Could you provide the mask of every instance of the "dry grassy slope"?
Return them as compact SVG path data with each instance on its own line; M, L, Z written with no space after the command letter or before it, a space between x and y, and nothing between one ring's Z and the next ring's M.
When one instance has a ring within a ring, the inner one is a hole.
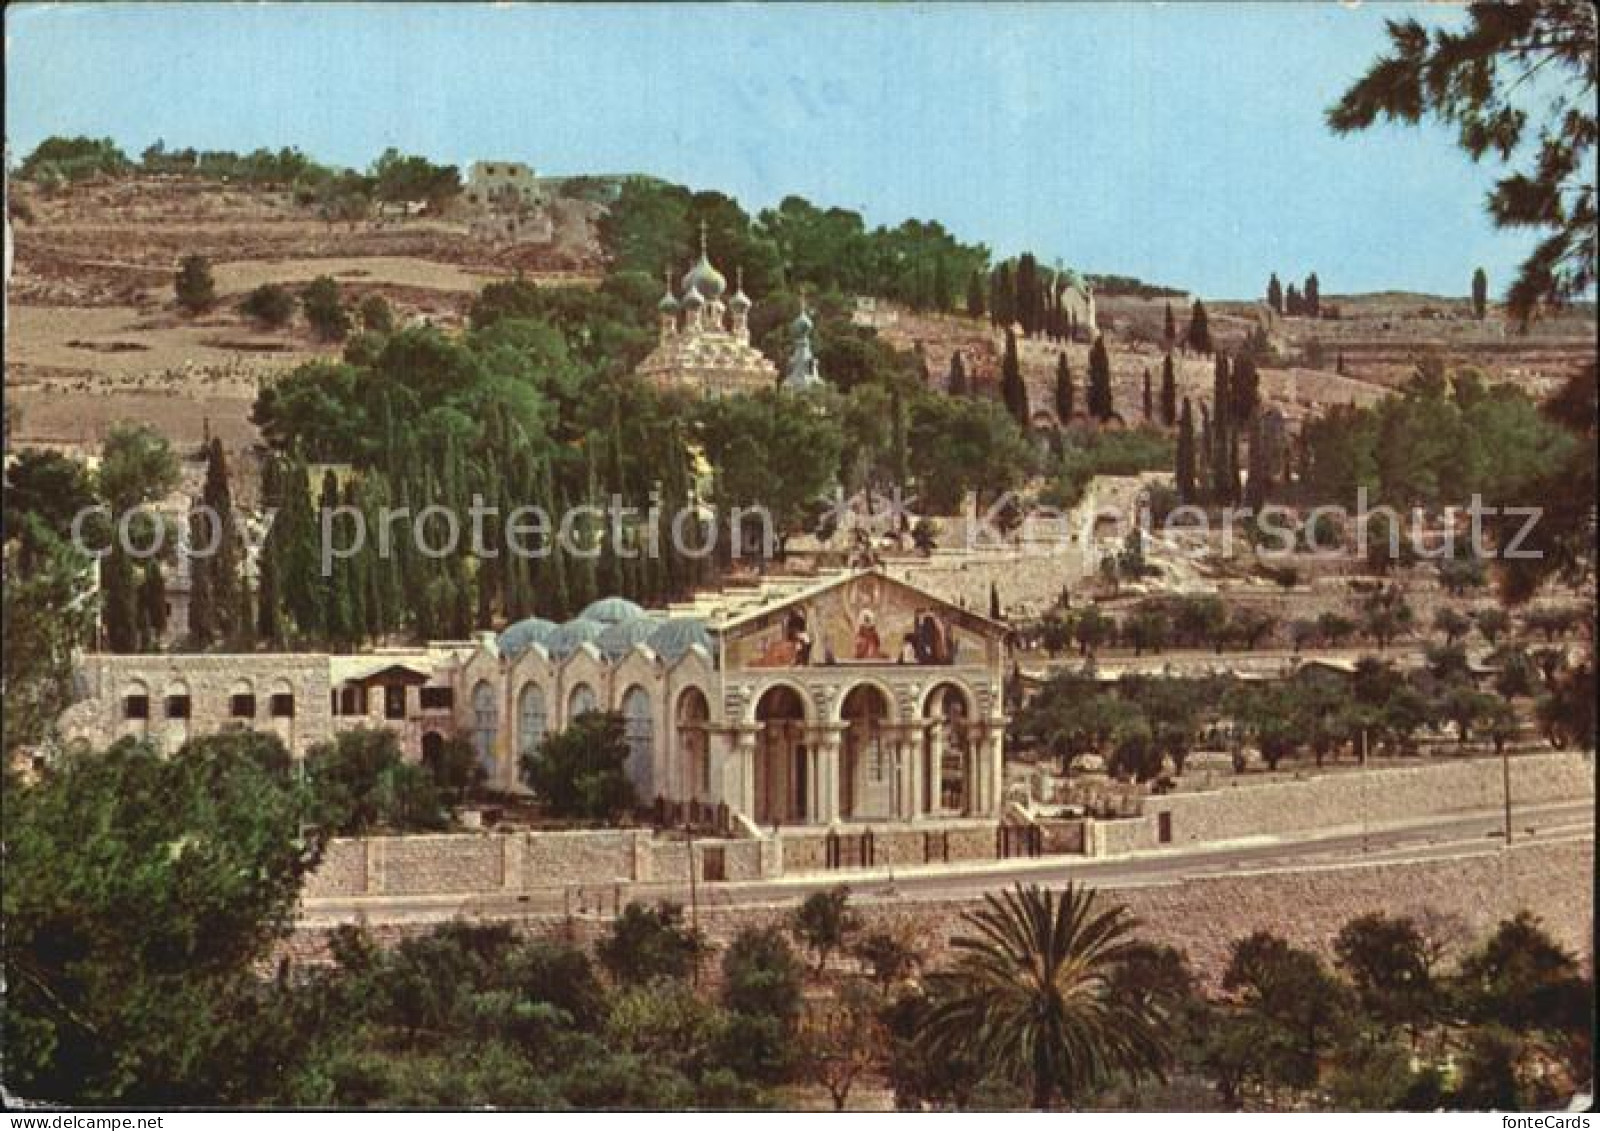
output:
M899 349L923 348L934 384L943 387L952 353L961 350L969 376L976 375L977 386L997 396L1003 337L985 321L952 316L886 312L877 317L879 333ZM1157 403L1164 352L1156 343L1161 335L1162 305L1154 304L1154 334L1128 319L1126 308L1114 303L1106 338L1111 362L1114 407L1128 425L1142 423L1143 376L1148 369ZM1370 381L1341 377L1332 371L1293 366L1262 371L1262 395L1294 421L1328 404L1368 403L1383 394L1383 387ZM1054 387L1058 354L1066 352L1076 388L1076 413L1083 414L1089 345L1081 343L1059 345L1040 340L1019 340L1019 353L1033 411L1054 414ZM1179 352L1174 358L1179 396L1209 402L1213 383L1213 359ZM1242 343L1246 331L1233 325L1244 320L1223 314L1217 320Z
M329 225L281 191L244 189L181 177L142 177L77 185L46 196L25 185L13 185L14 270L9 289L10 319L6 355L6 389L14 414L12 440L92 449L112 423L126 418L151 423L182 444L196 441L207 429L240 446L255 438L247 414L260 379L326 351L299 323L280 331L263 331L239 315L233 306L243 293L267 281L297 286L323 273L337 278L352 302L376 292L388 299L401 317L422 317L443 325L459 323L473 295L487 282L523 271L533 278L586 281L599 264L594 205L561 200L553 207L551 243L505 246L472 236L464 222L386 219ZM175 265L186 254L203 254L212 264L222 302L201 319L184 317L174 308L172 286Z

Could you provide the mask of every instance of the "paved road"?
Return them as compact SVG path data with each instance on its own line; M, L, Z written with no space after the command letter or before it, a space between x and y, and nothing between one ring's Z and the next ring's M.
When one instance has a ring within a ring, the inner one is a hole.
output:
M1124 887L1255 870L1277 870L1366 861L1420 860L1497 850L1502 840L1503 812L1499 809L1455 814L1392 825L1328 830L1303 836L1268 837L1171 849L1112 858L1054 857L981 862L897 871L845 871L750 883L698 886L700 906L737 906L792 901L812 891L847 881L856 899L971 897L1020 881L1059 884L1071 879L1106 886ZM595 884L527 896L442 897L318 900L304 908L302 925L325 926L364 917L371 924L439 921L456 916L509 918L554 912L611 911L618 898L669 898L686 903L690 894L686 883L627 886ZM1585 800L1521 808L1514 813L1513 841L1594 837L1594 802Z

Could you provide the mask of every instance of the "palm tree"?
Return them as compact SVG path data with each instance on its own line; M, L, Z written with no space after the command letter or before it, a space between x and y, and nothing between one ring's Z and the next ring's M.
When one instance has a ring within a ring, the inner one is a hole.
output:
M1068 1100L1118 1071L1134 1076L1159 1072L1168 1054L1160 1029L1164 1019L1151 1001L1116 993L1115 975L1124 961L1136 954L1140 943L1130 935L1137 922L1122 905L1096 912L1094 891L1069 883L1060 896L1033 884L986 896L986 908L962 915L977 936L957 935L950 944L959 955L948 976L949 991L931 1012L921 1037L931 1055L969 1056L997 1075L1030 1083L1033 1107L1047 1110L1057 1094Z

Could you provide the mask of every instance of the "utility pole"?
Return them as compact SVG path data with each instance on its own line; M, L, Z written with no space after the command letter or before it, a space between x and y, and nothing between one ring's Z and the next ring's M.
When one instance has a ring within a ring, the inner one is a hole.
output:
M1504 812L1504 842L1506 846L1510 845L1512 838L1512 815L1511 786L1509 766L1509 743L1503 743L1501 748Z
M686 824L687 848L691 913L691 928L697 941L699 939L697 881L697 863L695 857L695 849L693 823L690 819ZM697 948L694 958L692 984L697 987L701 956Z
M1368 732L1364 726L1361 731L1361 753L1360 762L1362 826L1362 853L1367 854L1369 850L1368 776L1369 772L1368 755Z

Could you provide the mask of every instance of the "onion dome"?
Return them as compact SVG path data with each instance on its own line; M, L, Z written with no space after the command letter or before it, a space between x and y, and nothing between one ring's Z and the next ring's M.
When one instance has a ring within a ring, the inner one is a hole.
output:
M807 336L814 330L814 323L805 307L802 306L800 313L792 323L790 328L795 335Z
M580 612L578 619L596 621L608 625L638 619L645 615L644 610L637 604L625 598L613 596L599 599L591 603Z
M697 310L705 306L705 301L699 291L694 289L687 289L681 301L682 308L688 310Z
M502 656L515 657L525 652L536 643L548 648L550 638L561 628L556 623L542 618L530 617L508 626L497 639L498 649Z
M703 299L712 300L720 298L726 289L726 279L712 264L709 259L706 246L706 227L703 221L701 227L701 246L699 259L683 277L681 287L686 301L690 293L698 292Z
M657 306L658 311L664 314L676 313L679 309L679 304L672 290L669 271L664 271L663 276L666 289Z
M618 660L627 655L637 644L646 643L661 626L661 622L648 617L641 617L609 624L595 639L594 643L603 656L609 660Z
M697 645L714 655L711 637L703 618L671 618L661 623L645 642L666 663L674 663L689 651L692 646Z
M736 289L729 301L729 308L738 313L747 313L752 305L751 301L742 289L742 267L737 274L737 280Z

